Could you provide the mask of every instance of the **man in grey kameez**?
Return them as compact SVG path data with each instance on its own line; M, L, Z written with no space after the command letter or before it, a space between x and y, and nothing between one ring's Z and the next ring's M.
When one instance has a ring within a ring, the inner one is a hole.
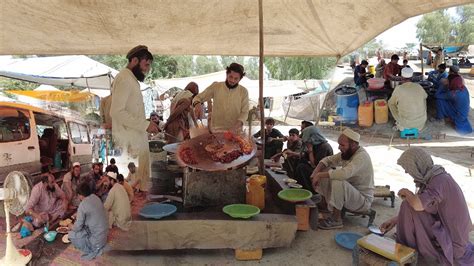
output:
M329 217L318 225L322 229L334 229L343 227L341 212L343 207L349 211L362 212L369 211L373 200L374 188L374 173L370 156L364 148L359 146L360 135L350 129L345 129L342 133L338 140L340 153L323 158L316 167L311 177L313 186L315 191L323 196L328 205L328 209L332 211L332 217Z
M108 221L105 209L100 199L96 195L92 193L90 186L86 183L81 183L77 192L81 201L81 202L78 208L77 215L77 219L74 225L69 225L72 230L69 234L69 238L73 245L83 253L81 258L88 260L94 259L96 257L101 255L106 245L108 230Z

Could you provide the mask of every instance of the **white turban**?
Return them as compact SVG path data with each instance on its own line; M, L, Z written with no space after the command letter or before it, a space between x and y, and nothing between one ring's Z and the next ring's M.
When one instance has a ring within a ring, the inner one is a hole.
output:
M347 128L341 133L350 139L356 142L359 142L360 140L360 134L359 134L352 130L348 128Z
M412 68L408 67L406 67L401 70L401 76L405 78L411 78L413 77L413 73L414 73Z

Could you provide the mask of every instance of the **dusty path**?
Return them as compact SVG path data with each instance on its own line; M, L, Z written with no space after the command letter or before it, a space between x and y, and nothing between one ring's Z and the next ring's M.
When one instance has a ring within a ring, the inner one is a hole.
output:
M340 247L334 242L334 237L337 232L352 231L364 234L368 233L366 226L367 220L359 217L346 217L345 222L345 227L340 230L327 231L321 230L316 231L298 232L295 240L289 248L265 249L263 259L258 262L239 262L235 260L233 250L187 250L181 251L177 250L171 251L122 252L109 254L114 261L121 265L258 265L351 265L351 252ZM474 146L474 139L462 140L448 136L446 140L436 141L420 141L419 145L426 147L434 156L434 162L443 165L453 176L460 185L463 191L470 208L471 219L474 219L474 177L469 177L466 165L474 161L466 151ZM415 186L411 179L395 162L406 147L406 142L395 137L392 148L388 148L389 139L385 137L379 137L363 134L361 142L370 154L375 170L375 185L382 185L389 184L395 192L404 187L414 190ZM376 224L380 224L397 213L401 201L397 198L395 208L390 208L390 203L381 199L376 199L373 204L373 208L377 211ZM336 142L339 132L332 130L323 130L324 135L328 138L335 151L338 151ZM294 126L276 126L284 133ZM474 231L469 237L474 241Z

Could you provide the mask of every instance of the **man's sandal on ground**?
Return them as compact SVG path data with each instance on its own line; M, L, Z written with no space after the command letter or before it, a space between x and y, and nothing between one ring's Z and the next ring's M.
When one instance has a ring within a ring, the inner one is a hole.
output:
M343 228L343 225L342 221L335 221L335 220L331 218L327 218L319 223L318 227L321 229L326 230L338 229Z

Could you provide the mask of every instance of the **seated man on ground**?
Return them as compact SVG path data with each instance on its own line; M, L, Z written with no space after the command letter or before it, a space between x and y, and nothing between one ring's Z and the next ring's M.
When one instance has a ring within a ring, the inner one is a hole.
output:
M131 224L131 208L129 198L126 191L124 187L118 183L117 174L108 171L107 175L109 179L112 186L107 196L106 200L104 204L105 209L109 212L109 228L116 226L122 230L128 231Z
M402 76L404 80L403 84L397 86L388 102L388 105L391 113L395 120L396 128L401 131L408 128L416 128L421 131L424 127L427 119L427 105L426 100L428 96L422 86L417 83L412 82L411 79L413 75L413 69L409 68L402 68Z
M103 162L98 162L100 174L101 177L104 173L104 166Z
M133 163L135 162L130 162L128 165L129 173L126 179L128 179L127 180L135 192L140 192L140 181L137 177L136 170L137 169L135 164Z
M123 186L127 193L130 203L133 201L134 197L134 193L133 188L127 183L129 182L124 181L124 176L121 174L120 173L117 177L118 183Z
M96 163L98 162L94 163L93 163L91 171L89 173L89 179L96 181L99 181L102 175L100 167L100 163Z
M396 242L414 248L427 260L437 260L437 263L444 265L474 265L474 247L469 240L469 235L472 225L467 204L461 189L452 176L440 165L434 165L431 156L423 149L416 147L407 149L396 162L414 179L418 191L414 193L404 187L398 192L398 196L403 200L398 215L382 224L379 228L384 234L396 226Z
M369 210L374 196L374 173L370 156L364 148L359 145L360 135L352 130L347 128L342 133L338 139L340 153L322 159L311 176L313 186L315 191L323 196L327 205L329 211L332 211L332 217L329 217L318 225L322 229L335 229L343 227L341 212L343 208L353 212L365 212Z
M262 138L262 141L265 141L265 145L264 158L269 159L274 155L282 151L283 143L286 139L280 131L274 128L275 122L274 118L267 118L265 122L265 134L263 137L260 131L253 135L256 138Z
M279 161L282 155L285 159L283 166L284 170L287 171L288 177L294 178L295 174L296 167L300 159L302 150L302 142L299 136L299 132L297 128L293 128L289 130L288 144L287 142L287 149L279 153L275 154L272 158L275 162Z
M301 135L303 131L306 127L308 127L315 125L313 123L309 121L303 120L301 123L301 133L300 131Z
M63 182L61 188L64 192L68 201L69 205L76 207L79 205L80 201L76 191L79 184L83 182L88 182L89 184L89 177L88 175L83 178L81 176L81 166L79 162L74 162L71 171L65 174L63 178Z
M110 159L110 163L106 168L106 172L109 171L113 172L117 174L119 173L118 168L116 165L116 162L114 158L112 158Z
M458 64L460 68L461 67L471 67L471 63L469 59L469 58L464 57L460 57L462 58L460 59Z
M78 188L78 194L81 201L77 211L76 222L73 224L69 224L70 231L69 234L69 239L76 249L78 249L83 253L81 258L89 260L101 255L106 245L109 227L108 224L107 214L101 201L90 189L89 183L81 183Z
M295 178L304 188L314 192L310 176L313 172L315 168L320 162L324 158L328 156L333 155L333 150L331 146L327 141L325 137L320 133L319 129L315 126L309 126L304 129L302 133L302 137L303 147L305 153L302 154L301 159L298 163L296 170Z
M437 90L435 91L438 92L440 88L441 86L442 88L441 81L442 79L446 79L448 77L448 73L446 71L446 66L444 63L439 65L438 66L437 70L434 70L428 73L428 81L430 81L433 83L433 87Z
M449 73L448 80L442 80L445 86L436 93L437 119L439 120L448 119L453 123L456 130L459 134L470 134L473 130L469 121L470 101L470 96L466 86L464 84L463 79L459 74L459 67L455 66L452 66Z
M111 185L109 177L107 176L107 172L102 175L100 180L96 182L96 188L95 193L104 203L110 190L112 186Z
M37 228L48 222L51 223L64 215L68 207L68 202L64 193L56 183L55 178L50 172L44 172L41 177L41 181L33 187L25 209L25 214L33 217L33 225Z

